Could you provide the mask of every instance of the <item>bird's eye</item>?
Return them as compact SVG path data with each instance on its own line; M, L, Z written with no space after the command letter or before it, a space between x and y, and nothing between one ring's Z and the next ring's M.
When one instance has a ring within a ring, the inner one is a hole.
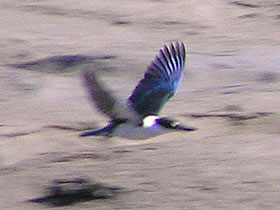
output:
M172 122L171 125L173 127L175 127L180 123L176 122Z

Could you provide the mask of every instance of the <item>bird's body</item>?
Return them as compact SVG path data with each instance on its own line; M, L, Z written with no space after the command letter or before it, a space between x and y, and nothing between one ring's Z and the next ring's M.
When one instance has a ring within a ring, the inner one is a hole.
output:
M150 138L170 132L170 131L161 126L157 124L155 124L149 127L145 127L136 125L131 123L126 123L119 125L114 131L114 135L124 138L134 140L141 140Z
M96 79L95 72L91 71L85 71L84 74L85 84L89 91L91 98L100 110L112 119L109 125L99 130L86 132L81 135L82 137L89 136L118 136L124 138L138 140L147 139L173 131L177 130L188 131L192 131L196 130L195 128L181 125L167 118L162 117L158 117L158 115L163 106L175 93L182 79L186 55L184 45L177 42L176 45L170 44L169 49L166 45L162 51L161 49L159 54L149 67L143 78L136 87L125 105L120 102L104 88L100 82Z

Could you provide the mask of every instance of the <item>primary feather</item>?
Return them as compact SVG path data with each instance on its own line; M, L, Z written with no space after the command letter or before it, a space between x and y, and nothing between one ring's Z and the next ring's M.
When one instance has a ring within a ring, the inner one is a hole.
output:
M183 74L186 56L186 52L184 44L177 42L174 47L174 44L170 44L169 49L166 45L163 50L160 50L159 55L155 59L150 65L147 70L143 78L136 87L131 95L128 100L128 105L134 109L137 113L143 117L150 115L158 115L161 109L164 105L175 93L181 81Z

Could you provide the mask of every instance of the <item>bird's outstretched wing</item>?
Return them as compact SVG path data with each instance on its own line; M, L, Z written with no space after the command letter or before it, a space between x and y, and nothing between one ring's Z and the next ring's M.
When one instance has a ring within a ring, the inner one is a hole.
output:
M122 103L107 90L105 89L101 83L96 77L94 70L85 70L83 73L84 84L88 90L90 98L103 113L110 117L113 121L116 120L116 121L121 120L127 120L140 123L141 121L141 116L137 114L134 110Z
M186 52L185 47L183 43L176 42L175 46L172 42L169 47L165 46L164 49L161 49L158 56L155 59L149 66L143 78L136 87L132 94L128 100L128 105L134 109L138 114L142 116L153 115L157 115L160 111L163 106L175 93L180 83L183 76L184 67L186 58Z

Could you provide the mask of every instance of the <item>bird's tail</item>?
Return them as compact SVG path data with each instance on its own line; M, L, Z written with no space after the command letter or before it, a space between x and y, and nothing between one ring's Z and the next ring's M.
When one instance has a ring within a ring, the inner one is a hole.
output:
M110 136L110 133L111 135L113 129L113 125L111 124L99 130L90 131L82 133L80 136L81 137L96 136Z

